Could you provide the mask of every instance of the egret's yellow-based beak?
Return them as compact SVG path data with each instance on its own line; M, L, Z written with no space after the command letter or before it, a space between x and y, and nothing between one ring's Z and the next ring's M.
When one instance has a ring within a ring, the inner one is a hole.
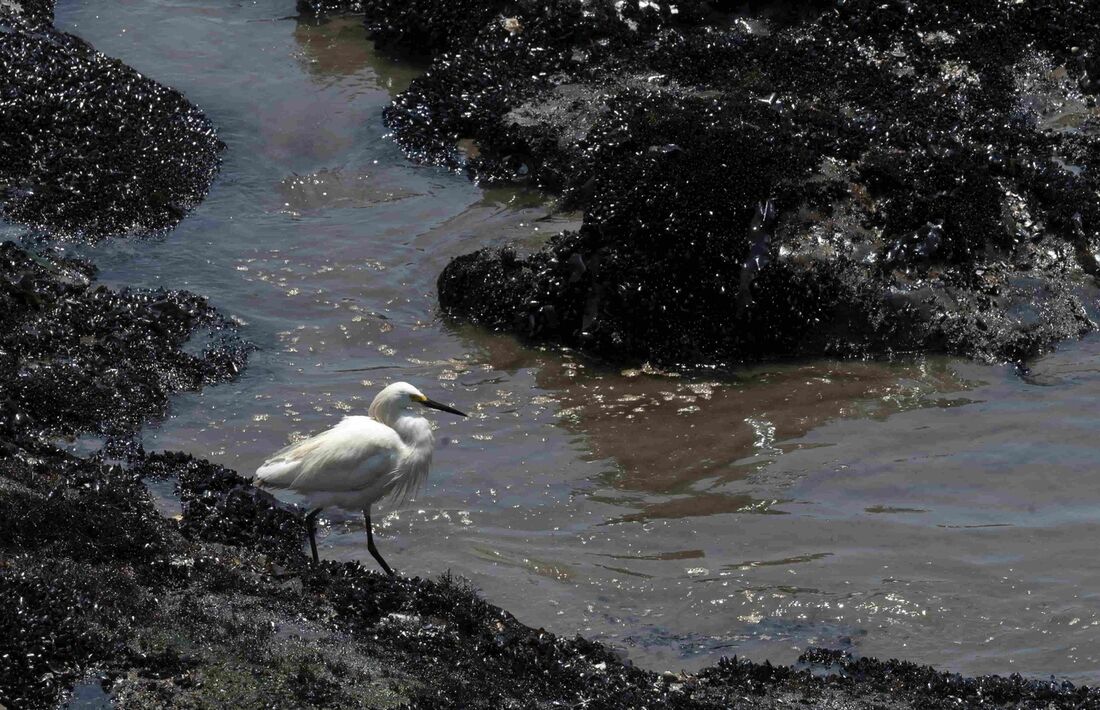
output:
M422 400L418 400L423 406L445 412L464 417L466 417L466 414L456 409L451 407L424 397Z

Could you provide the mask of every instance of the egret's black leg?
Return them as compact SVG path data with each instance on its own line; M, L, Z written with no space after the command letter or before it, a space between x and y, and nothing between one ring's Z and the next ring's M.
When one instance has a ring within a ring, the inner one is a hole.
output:
M368 549L372 555L388 575L392 576L396 576L394 572L388 565L377 549L374 542L370 513L369 508L364 510L365 523L368 539Z
M323 509L319 507L308 512L305 516L305 520L307 528L313 562L318 564L319 560L315 538L316 519Z

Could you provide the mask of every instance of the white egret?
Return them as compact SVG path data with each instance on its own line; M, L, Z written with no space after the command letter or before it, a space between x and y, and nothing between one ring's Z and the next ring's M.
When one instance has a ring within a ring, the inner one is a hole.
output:
M424 482L428 474L433 452L434 439L430 422L412 411L425 407L461 416L467 416L456 409L429 399L416 388L406 382L397 382L386 387L377 394L368 410L369 416L348 416L335 426L321 433L280 450L256 470L255 479L260 487L293 490L307 497L315 507L307 513L306 520L313 561L318 561L315 537L315 519L324 507L334 506L348 510L363 510L368 539L368 549L387 574L395 574L375 548L370 513L371 505L388 495L398 500L408 499Z

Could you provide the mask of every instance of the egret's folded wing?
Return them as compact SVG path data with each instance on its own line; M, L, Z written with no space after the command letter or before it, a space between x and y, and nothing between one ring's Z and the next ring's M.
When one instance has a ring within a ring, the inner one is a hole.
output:
M291 486L300 469L302 452L298 449L300 445L312 440L312 438L286 447L275 453L257 469L254 478L256 484L263 487L285 488Z
M287 447L276 453L257 470L256 477L260 484L267 487L283 487L303 492L332 491L352 491L367 487L379 477L391 475L404 453L404 444L392 429L367 417L346 417L340 424L320 434Z

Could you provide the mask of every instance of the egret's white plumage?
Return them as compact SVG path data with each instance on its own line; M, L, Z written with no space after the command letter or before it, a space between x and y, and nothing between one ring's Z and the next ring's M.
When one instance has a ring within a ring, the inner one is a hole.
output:
M310 498L313 504L323 507L334 506L356 510L379 500L396 489L402 480L403 461L417 454L401 438L395 429L367 416L348 416L331 429L287 447L276 453L257 470L256 477L262 487L292 489ZM419 480L413 485L402 486L402 490L412 491L424 476L416 476ZM430 449L424 457L430 462Z
M310 514L310 539L316 561L312 521L321 508L332 506L364 512L368 533L368 548L388 573L390 569L374 548L370 520L370 506L388 495L401 502L413 495L425 482L431 464L434 442L431 425L425 418L415 415L412 410L427 407L465 416L459 411L431 400L410 384L399 381L383 389L374 399L368 411L370 416L349 416L330 429L278 451L256 470L255 479L260 487L290 489L306 496L316 508Z

